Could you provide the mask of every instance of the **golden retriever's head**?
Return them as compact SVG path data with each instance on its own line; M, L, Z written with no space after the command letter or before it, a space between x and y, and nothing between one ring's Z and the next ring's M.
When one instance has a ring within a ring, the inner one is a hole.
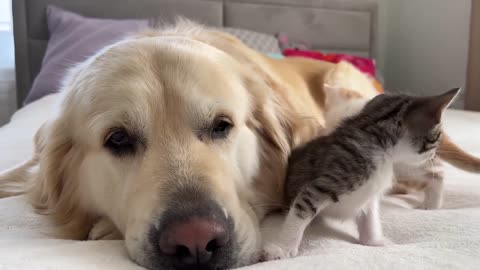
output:
M257 218L250 203L253 180L258 173L261 158L259 137L270 137L274 135L259 134L251 125L255 110L250 87L255 83L255 76L224 52L204 43L184 36L145 37L123 41L105 49L73 70L64 85L65 96L57 116L47 124L40 166L40 182L34 189L34 201L37 207L52 215L72 234L79 238L85 237L92 221L101 216L112 221L124 237L129 254L138 263L151 269L198 269L221 269L247 264L254 260L261 240Z

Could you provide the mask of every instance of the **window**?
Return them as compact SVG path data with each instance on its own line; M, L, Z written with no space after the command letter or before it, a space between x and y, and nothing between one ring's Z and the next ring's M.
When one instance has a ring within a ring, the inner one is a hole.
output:
M0 47L1 45L0 54L0 70L13 70L14 66L14 51L13 34L12 21L11 4L11 0L0 0Z

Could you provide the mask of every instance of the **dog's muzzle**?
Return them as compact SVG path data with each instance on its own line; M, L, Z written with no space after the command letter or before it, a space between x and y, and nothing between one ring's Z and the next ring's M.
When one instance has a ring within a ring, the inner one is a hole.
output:
M149 240L154 254L152 254L155 268L162 269L225 269L230 268L235 264L238 253L233 221L226 214L218 203L207 197L207 192L203 192L193 188L186 188L172 195L166 211L162 215L158 226L152 226L149 235Z

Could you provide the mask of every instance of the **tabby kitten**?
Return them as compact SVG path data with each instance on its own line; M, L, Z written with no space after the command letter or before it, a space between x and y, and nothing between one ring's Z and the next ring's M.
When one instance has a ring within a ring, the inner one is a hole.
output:
M394 163L413 164L417 165L427 162L433 158L441 137L441 116L460 89L452 89L444 94L430 97L416 97L404 95L380 95L367 102L360 112L342 121L338 127L325 137L320 137L293 151L290 157L286 182L286 197L291 206L278 238L264 244L264 255L267 260L296 256L305 228L318 215L340 219L355 218L358 228L360 244L374 246L383 245L383 235L379 213L379 199L392 185Z
M394 172L395 184L386 194L406 194L412 190L423 191L424 195L423 201L419 208L428 210L441 208L443 201L444 170L442 160L437 156L430 161L419 164L414 164L396 163L394 166ZM326 126L323 134L328 134L344 119L356 114L361 111L367 102L371 99L354 90L329 86L330 85L324 85L325 99L325 114ZM447 135L443 134L442 139ZM442 141L441 145L445 142Z

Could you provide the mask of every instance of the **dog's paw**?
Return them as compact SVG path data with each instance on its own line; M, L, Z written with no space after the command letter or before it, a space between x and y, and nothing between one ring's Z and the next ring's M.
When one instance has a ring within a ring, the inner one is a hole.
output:
M96 223L94 225L90 231L87 240L118 240L122 239L122 236L115 226L109 219L103 218Z
M360 239L360 241L359 241L361 245L370 246L378 246L376 247L384 246L386 245L386 241L382 238L377 239L373 238L374 239Z
M289 258L294 257L298 254L298 248L279 246L281 245L271 243L269 244L264 245L261 256L261 261L265 261L276 260L285 259Z

